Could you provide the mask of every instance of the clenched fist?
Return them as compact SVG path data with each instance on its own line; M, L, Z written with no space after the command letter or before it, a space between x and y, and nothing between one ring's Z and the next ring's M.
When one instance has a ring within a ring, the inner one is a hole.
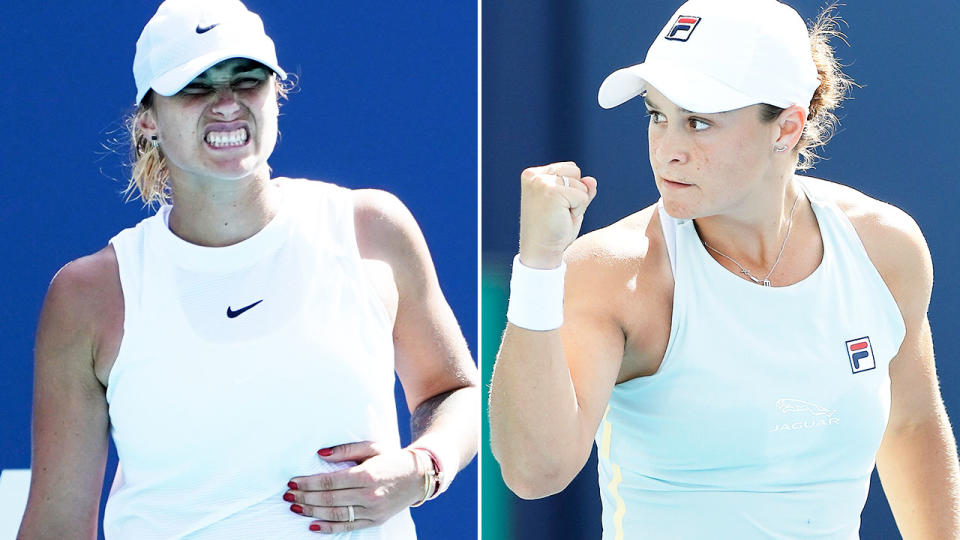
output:
M579 167L574 162L561 162L525 169L521 175L520 261L526 266L533 268L550 269L560 266L565 249L574 241L579 233L584 212L597 193L597 181L591 177L582 177Z

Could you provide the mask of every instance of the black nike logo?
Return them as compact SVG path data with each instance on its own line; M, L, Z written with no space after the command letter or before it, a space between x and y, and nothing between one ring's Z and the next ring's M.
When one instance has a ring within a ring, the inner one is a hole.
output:
M196 33L201 34L202 34L212 29L217 26L218 26L219 22L210 26L202 27L198 24L196 28Z
M262 302L262 299L249 305L245 307L239 309L235 311L228 306L226 314L228 318L235 318Z

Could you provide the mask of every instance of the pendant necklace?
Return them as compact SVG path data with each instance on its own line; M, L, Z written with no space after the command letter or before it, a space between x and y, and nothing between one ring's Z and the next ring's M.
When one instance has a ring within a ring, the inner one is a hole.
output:
M747 269L731 257L711 246L705 241L701 241L705 247L734 263L739 268L741 273L757 284L767 287L771 287L770 277L780 261L792 228L793 217L800 195L799 190L792 207L788 220L788 225L786 234L776 259L769 271L762 279L755 276Z

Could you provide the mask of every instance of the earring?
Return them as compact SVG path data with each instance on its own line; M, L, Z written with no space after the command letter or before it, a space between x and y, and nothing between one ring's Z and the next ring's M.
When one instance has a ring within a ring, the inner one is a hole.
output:
M152 135L154 136L151 136L151 144L154 149L158 148L159 146L158 140L156 135Z
M774 148L777 153L781 153L787 150L787 145L780 143L782 144L776 144Z

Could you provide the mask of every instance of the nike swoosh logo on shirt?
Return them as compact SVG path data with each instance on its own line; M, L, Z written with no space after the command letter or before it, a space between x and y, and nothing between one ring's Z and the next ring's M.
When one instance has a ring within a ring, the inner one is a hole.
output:
M218 26L219 22L210 26L202 27L198 24L196 28L196 33L201 34L202 34L212 29L217 26Z
M249 305L239 309L235 311L228 306L226 314L228 318L235 318L262 302L262 299Z

